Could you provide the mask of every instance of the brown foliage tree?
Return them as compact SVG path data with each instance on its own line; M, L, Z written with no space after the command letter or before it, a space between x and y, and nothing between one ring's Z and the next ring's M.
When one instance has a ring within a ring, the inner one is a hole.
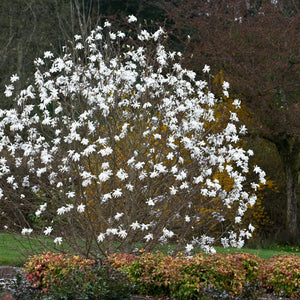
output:
M299 224L297 218L297 184L300 165L299 161L300 143L300 121L299 117L300 109L300 52L300 3L292 0L267 1L245 0L193 1L194 0L180 1L172 0L156 3L160 8L165 10L165 14L172 33L174 44L181 45L185 43L189 54L186 64L203 68L203 62L209 62L212 69L216 72L223 69L225 76L229 76L233 91L239 91L238 97L242 99L256 120L250 128L251 133L273 142L277 149L285 172L286 190L286 229L292 239L299 239ZM187 44L187 35L191 37Z

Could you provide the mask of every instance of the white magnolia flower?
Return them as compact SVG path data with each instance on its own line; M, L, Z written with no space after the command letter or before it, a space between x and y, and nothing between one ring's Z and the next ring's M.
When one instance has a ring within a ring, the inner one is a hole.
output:
M152 34L152 39L153 37L154 41L156 41L165 33L163 29L160 27L157 31Z
M229 88L229 83L225 81L224 80L222 86L224 90L230 89Z
M112 199L112 194L111 193L107 193L103 195L102 198L102 203L104 203L108 201L110 199Z
M185 248L187 253L190 253L194 248L195 247L191 244L187 244Z
M70 191L66 193L67 197L70 198L74 198L75 196L75 192L74 191Z
M122 181L128 178L128 174L122 169L121 169L117 172L116 176Z
M24 235L30 235L32 233L33 229L29 228L23 228L21 234Z
M242 217L239 216L235 217L235 223L241 223L241 218Z
M159 172L158 171L154 171L150 173L150 178L155 178L159 176Z
M54 239L54 243L57 245L61 245L62 241L62 237L57 237Z
M150 206L154 206L155 204L155 203L151 198L145 202Z
M140 180L142 180L146 178L147 176L147 172L143 170L140 174L139 177Z
M127 236L127 232L124 230L120 230L118 234L119 237L123 239L125 239Z
M67 211L66 207L63 206L57 209L57 213L58 215L62 215Z
M253 227L252 224L248 224L250 225L248 227L251 232L253 232L255 229L254 225Z
M176 180L182 180L186 178L187 176L187 175L186 171L182 170L178 173L180 174L175 175Z
M105 27L111 27L111 23L109 21L105 21L104 26Z
M128 165L130 165L134 163L135 161L135 157L131 157L127 162Z
M118 31L117 34L118 37L123 38L126 36L125 33L124 33L120 31Z
M74 153L72 157L72 159L75 163L76 162L80 160L80 154L78 153Z
M209 73L210 71L210 67L207 65L205 65L202 71L204 72L202 73Z
M122 189L118 188L119 189L114 190L112 194L112 195L114 198L118 198L122 196Z
M142 169L145 164L145 162L137 162L135 165L135 167L137 170Z
M104 241L105 238L105 234L104 233L100 233L97 238L98 242L100 242L100 243Z
M170 188L170 194L172 195L176 195L177 191L178 191L176 187L172 186Z
M109 162L104 162L105 163L102 163L101 167L104 171L105 170L109 169Z
M83 213L85 210L86 205L85 205L81 203L82 204L78 205L77 210L79 213Z
M111 32L109 34L111 40L115 40L116 38L116 34Z
M44 231L45 236L46 235L50 235L53 230L54 229L50 226L48 227L46 227Z
M52 58L54 56L52 52L48 51L45 51L44 54L44 58Z
M110 234L114 235L118 235L118 229L116 228L109 228L106 230L106 234L108 235Z
M129 226L134 230L139 229L141 227L139 223L136 221Z
M145 242L148 242L153 239L153 234L150 233L148 234L143 238L147 241Z
M234 105L236 109L241 108L241 101L239 99L235 99L232 104Z
M104 171L98 175L98 178L100 182L105 182L110 179L110 178L112 175L113 174L111 170L106 170Z
M36 217L39 218L42 212L40 211L42 210L37 210L35 213Z
M7 177L7 183L9 184L13 184L15 179L15 178L12 174L12 176Z
M133 191L134 190L134 186L131 184L126 184L126 188L130 191Z
M19 80L19 76L16 74L15 74L11 76L10 79L11 83L13 83Z
M168 237L166 238L170 238L174 236L175 235L174 232L165 228L163 230L163 236Z
M149 228L149 224L146 224L142 223L141 225L141 229L142 231L150 229Z
M230 247L229 246L229 242L228 238L224 237L226 238L221 238L221 242L223 247L226 248Z
M103 149L102 149L99 151L100 153L103 157L106 156L110 155L113 151L112 148L108 147L107 147Z
M137 18L133 15L129 15L128 18L128 23L132 23L137 21Z
M118 213L114 216L115 220L119 221L120 219L124 214L125 213Z
M173 160L174 156L173 152L169 152L167 156L168 161L169 160Z

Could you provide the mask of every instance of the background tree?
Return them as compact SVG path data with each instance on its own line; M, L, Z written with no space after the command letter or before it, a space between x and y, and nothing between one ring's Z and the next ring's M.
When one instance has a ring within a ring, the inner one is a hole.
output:
M243 100L250 113L256 122L252 123L251 133L269 141L276 146L285 174L286 198L286 229L292 239L299 238L299 224L297 206L297 186L299 166L300 132L299 112L300 82L300 64L299 51L300 36L299 25L300 21L299 12L299 2L291 1L219 1L164 1L156 4L163 9L174 34L173 42L181 45L187 42L187 35L192 36L186 48L189 55L189 66L200 66L203 61L208 62L214 71L224 70L225 78L230 78L234 93Z
M10 107L11 103L2 95L6 84L8 84L11 74L17 73L20 77L17 88L21 88L26 84L25 79L28 80L34 72L33 60L47 50L49 50L56 54L61 54L62 47L72 40L75 34L83 34L87 35L93 25L94 27L99 20L99 10L93 1L85 0L50 0L18 0L14 1L4 0L0 2L0 24L2 28L0 38L0 84L1 88L0 103L0 107Z

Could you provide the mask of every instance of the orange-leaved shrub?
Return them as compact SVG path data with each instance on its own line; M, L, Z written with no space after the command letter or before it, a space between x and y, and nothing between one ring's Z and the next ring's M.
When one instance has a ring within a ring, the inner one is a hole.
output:
M292 254L293 255L283 255L272 257L268 262L267 260L265 264L261 270L261 281L264 288L271 292L275 292L279 296L287 297L300 298L300 256Z
M110 265L92 260L69 254L53 253L48 252L41 255L31 257L25 265L25 272L26 278L33 293L34 298L39 297L43 299L69 299L76 300L82 299L121 300L130 299L131 290L131 286L127 276Z
M136 254L119 253L108 256L102 264L77 256L48 253L32 257L25 265L25 274L30 286L41 295L50 296L54 299L82 299L83 295L87 299L130 299L130 292L158 297L167 297L174 299L256 299L263 294L273 293L271 296L300 298L300 256L292 255L284 255L272 257L269 261L247 253L228 253L209 255L201 253L190 256L180 253L175 256L165 255L160 252L152 253L140 251ZM73 286L78 287L74 291Z
M252 296L260 290L258 279L259 266L263 261L256 256L244 253L237 253L229 255L223 254L210 255L198 254L190 257L180 253L174 257L168 256L164 256L161 252L154 253L144 253L140 256L136 256L124 254L114 254L107 259L117 268L126 272L135 285L136 292L142 294L146 294L154 296L162 295L177 299L190 299L199 298L203 299L207 296L214 297L234 297L238 295L248 296Z
M86 259L79 256L67 255L60 253L52 253L48 252L40 255L35 255L30 258L25 265L26 274L26 278L30 283L33 287L46 291L50 285L50 283L54 284L61 280L61 277L65 276L69 269L76 268L78 267L83 268L94 265L96 263L92 260Z

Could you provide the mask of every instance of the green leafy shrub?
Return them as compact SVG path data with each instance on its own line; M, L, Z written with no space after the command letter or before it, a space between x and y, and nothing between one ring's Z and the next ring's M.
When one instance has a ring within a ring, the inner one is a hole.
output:
M289 297L293 297L297 298L300 297L300 256L294 255L282 255L273 257L268 261L265 264L262 268L261 276L261 280L264 287L270 292L275 292L279 296Z
M30 284L35 288L45 291L49 288L50 283L54 284L64 277L69 270L78 266L83 268L86 266L92 266L96 263L93 260L85 259L78 256L66 255L59 253L52 253L48 252L40 255L35 255L30 258L25 264L26 272L26 277Z
M26 300L39 299L40 297L40 291L32 286L24 277L22 273L23 272L18 272L16 276L16 280L15 280L14 284L10 290L10 292L13 298L11 299L22 300Z
M122 272L107 264L98 263L92 260L82 258L77 256L49 253L43 253L42 255L34 256L25 264L26 272L26 277L31 286L40 292L40 297L45 297L48 299L130 299L130 284L127 278Z
M217 254L213 255L197 254L191 257L180 253L174 257L165 255L160 252L152 253L141 252L138 254L128 254L120 253L109 256L102 264L77 256L48 253L33 257L26 263L26 276L30 289L29 296L34 295L36 299L130 299L130 292L158 297L165 296L174 299L256 299L263 293L274 293L279 296L292 297L300 297L300 256L288 255L277 256L267 260L245 253ZM16 299L31 299L26 297Z
M131 256L122 254L112 255L108 259L113 266L126 272L131 280L135 283L135 291L138 293L156 296L162 295L179 299L191 299L200 297L203 299L208 295L211 299L214 294L216 298L233 297L239 295L253 297L257 290L259 265L261 261L258 257L248 254L243 253L228 255L223 254L215 255L208 255L200 254L190 257L179 253L176 257L166 256L158 252L154 254L146 253L139 256Z

